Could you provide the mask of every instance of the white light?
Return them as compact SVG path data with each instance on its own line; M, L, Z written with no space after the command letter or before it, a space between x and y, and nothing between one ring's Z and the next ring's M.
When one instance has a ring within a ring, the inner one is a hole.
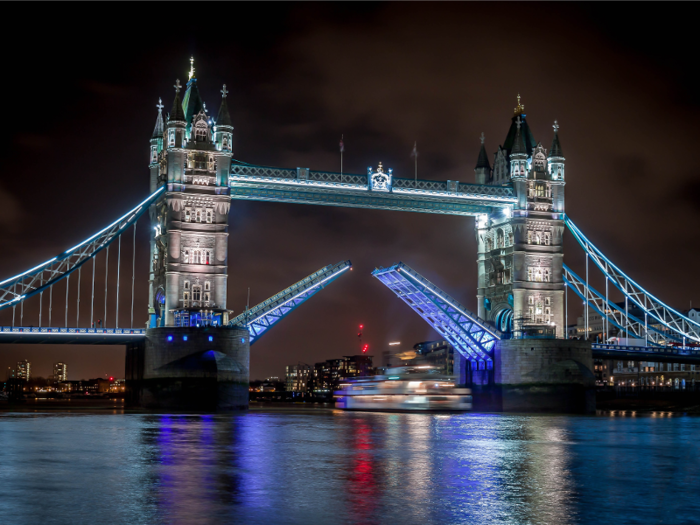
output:
M394 342L390 342L389 345L390 346L394 346L402 344L398 341Z

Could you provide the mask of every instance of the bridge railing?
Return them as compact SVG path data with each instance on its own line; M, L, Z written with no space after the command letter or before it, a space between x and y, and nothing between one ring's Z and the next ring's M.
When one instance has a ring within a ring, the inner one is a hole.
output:
M680 347L658 346L645 347L620 345L613 345L593 343L591 346L595 350L605 350L625 352L634 352L663 355L695 356L700 357L700 349L695 347Z

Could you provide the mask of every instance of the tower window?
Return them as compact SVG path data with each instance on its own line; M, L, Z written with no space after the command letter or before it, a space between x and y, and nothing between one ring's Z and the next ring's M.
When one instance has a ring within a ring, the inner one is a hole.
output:
M189 263L189 250L185 250L184 253L183 262L185 263Z
M184 288L185 290L189 290L190 288L190 282L188 281L184 281Z
M533 232L528 230L527 235L527 244L532 244L533 238Z
M529 296L528 299L528 304L530 305L534 305L534 298L533 296Z
M543 282L550 282L550 270L546 268L543 271Z
M190 293L186 291L184 292L183 293L183 305L184 307L188 307L189 305Z
M551 244L551 236L550 232L546 231L548 232L544 232L544 244L548 246Z
M208 223L212 223L213 214L213 210L210 208L209 207L206 211L206 222Z
M204 253L204 259L203 263L209 265L210 263L210 250L205 250Z
M210 291L210 281L205 281L204 288L205 291Z
M185 222L191 222L191 212L190 208L186 208L185 211Z
M551 305L551 299L550 297L546 297L545 300L545 305Z
M210 293L206 292L204 294L204 300L205 302L209 302L210 300Z
M201 209L197 209L196 212L196 222L202 222L202 211Z
M195 140L198 142L207 140L206 139L206 128L198 123L198 124L195 130Z
M192 287L192 295L193 301L201 301L201 286L197 285Z

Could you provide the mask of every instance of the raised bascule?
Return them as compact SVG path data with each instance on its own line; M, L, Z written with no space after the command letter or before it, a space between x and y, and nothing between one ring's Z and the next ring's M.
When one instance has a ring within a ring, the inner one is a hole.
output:
M129 404L148 407L214 409L240 409L248 406L249 358L250 346L309 298L351 269L350 260L328 265L263 302L233 317L227 303L228 257L228 214L232 201L247 200L376 209L474 217L478 251L477 313L473 313L403 262L373 271L374 275L457 349L456 368L460 381L475 388L475 403L495 410L543 410L588 412L595 408L592 357L611 357L700 363L700 349L687 343L700 343L700 325L654 297L609 260L565 214L565 161L556 121L549 151L533 137L519 96L506 138L490 162L483 135L473 183L398 178L380 163L364 175L260 166L233 159L234 132L224 84L219 110L215 118L206 111L192 63L184 94L178 79L171 112L165 117L161 101L150 143L150 196L110 225L64 253L0 283L0 310L12 311L12 325L0 327L0 343L84 344L118 344L127 346L126 371ZM597 344L567 338L568 289L584 301L586 321L591 310L603 316L608 327L645 344L636 346ZM144 326L133 328L137 221L147 210L150 219L148 316ZM131 267L131 327L118 327L123 238L133 244ZM564 264L563 235L568 228L586 253L586 274L582 278ZM108 302L109 247L117 250L115 306ZM104 306L96 304L96 259L105 253ZM604 274L606 292L595 291L589 284L589 260ZM38 300L38 322L25 323L25 301ZM77 311L75 324L67 319L72 276ZM80 314L81 295L90 295L90 322L86 327L87 308ZM624 308L610 299L609 284L625 297ZM92 275L91 287L81 293L82 271ZM55 306L60 300L56 284L65 285L65 308ZM65 313L60 327L54 321L56 308Z

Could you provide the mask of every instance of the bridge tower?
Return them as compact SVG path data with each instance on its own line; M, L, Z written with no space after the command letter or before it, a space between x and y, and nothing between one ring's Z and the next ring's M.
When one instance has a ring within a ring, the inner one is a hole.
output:
M558 126L555 121L552 145L548 154L541 143L536 142L528 125L524 108L519 96L507 137L495 154L493 171L489 164L482 138L482 143L475 172L477 183L496 185L512 184L518 200L512 211L498 211L477 218L476 227L478 246L478 315L491 321L503 332L515 332L517 336L555 331L557 338L565 338L564 312L563 254L565 163L558 135Z
M227 283L228 219L230 204L228 176L232 153L231 148L233 128L226 101L227 91L224 84L220 109L216 122L208 114L199 92L196 75L192 66L184 97L180 97L181 86L178 79L175 86L175 98L167 122L163 123L160 104L156 127L151 143L151 190L162 184L168 185L162 201L152 207L150 298L151 327L222 325L228 322L226 294Z
M150 182L152 191L165 185L165 192L149 210L151 222L149 292L149 318L145 341L129 346L126 354L127 404L152 408L223 410L248 408L250 334L246 328L228 326L227 289L228 215L230 207L230 192L228 180L232 155L231 149L233 128L228 108L226 86L221 90L222 98L216 122L208 113L199 92L196 75L192 64L185 92L182 97L180 81L176 80L174 103L166 120L162 114L163 104L159 103L155 129L150 140Z

